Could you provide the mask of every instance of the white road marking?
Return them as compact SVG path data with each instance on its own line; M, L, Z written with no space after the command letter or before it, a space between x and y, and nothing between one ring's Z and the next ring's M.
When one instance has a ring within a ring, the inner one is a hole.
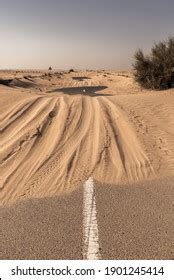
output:
M100 251L99 242L98 231L98 227L96 213L96 204L95 197L94 182L92 178L90 178L84 183L83 188L83 259L92 260L97 260L101 258Z

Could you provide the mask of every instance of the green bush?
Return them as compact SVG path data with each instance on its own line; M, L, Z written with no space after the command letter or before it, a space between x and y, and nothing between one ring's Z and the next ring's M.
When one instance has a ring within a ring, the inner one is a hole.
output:
M140 49L136 52L134 56L135 60L134 66L134 72L135 80L143 87L151 89L166 89L174 87L174 37L170 37L167 41L163 42L155 43L151 50L150 55L145 55Z

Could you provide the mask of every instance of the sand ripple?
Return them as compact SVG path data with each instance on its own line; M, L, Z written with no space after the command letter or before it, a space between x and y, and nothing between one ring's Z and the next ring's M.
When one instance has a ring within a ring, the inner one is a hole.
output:
M93 174L102 181L112 182L126 177L132 180L138 180L147 177L149 173L154 171L151 164L141 146L134 131L125 115L120 108L109 100L107 97L74 96L69 98L61 96L47 97L44 96L21 102L2 116L1 129L1 151L0 155L1 165L1 202L6 203L17 200L21 198L50 196L64 192L72 191Z

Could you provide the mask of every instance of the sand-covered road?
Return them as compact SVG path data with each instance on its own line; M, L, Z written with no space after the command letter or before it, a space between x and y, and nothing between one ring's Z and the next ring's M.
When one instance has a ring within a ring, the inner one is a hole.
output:
M104 258L139 258L172 257L168 249L171 243L171 219L172 203L170 199L173 193L174 159L174 90L156 92L152 92L140 89L134 82L130 73L82 71L73 73L31 74L17 74L21 77L14 77L14 73L0 73L8 85L0 84L0 131L1 135L0 146L0 202L1 206L0 215L3 225L2 251L7 258L18 256L22 248L26 249L23 258L37 257L44 258L83 258L83 235L81 230L83 226L83 194L82 187L85 181L92 177L95 183L96 204L99 226L99 236ZM52 246L52 251L46 255L47 248L41 253L42 242L36 245L36 253L33 248L34 236L37 230L45 236L49 236L48 244ZM43 217L43 213L48 212L53 216L50 220L51 234L49 235L47 226L47 215ZM71 246L72 238L77 244L77 248L72 249L73 254L67 253ZM149 233L149 237L142 241L148 228L153 228ZM139 238L140 246L137 251L135 242ZM149 243L157 247L150 251ZM160 230L159 243L155 241ZM35 216L39 222L39 227L36 223ZM114 243L112 251L110 245ZM125 247L119 244L124 242ZM139 225L142 218L142 226Z

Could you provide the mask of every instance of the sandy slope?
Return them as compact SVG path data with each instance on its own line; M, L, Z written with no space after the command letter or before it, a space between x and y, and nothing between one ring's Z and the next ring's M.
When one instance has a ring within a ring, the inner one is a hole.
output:
M163 178L174 174L174 121L173 117L174 101L174 90L163 92L153 92L142 90L135 84L130 73L122 73L102 71L83 71L72 73L55 73L51 74L37 73L0 73L0 79L11 79L8 85L0 85L0 130L1 134L0 147L0 161L1 167L0 176L0 205L7 205L21 199L32 198L49 197L74 191L87 179L92 175L97 181L112 185L125 184L157 178Z

